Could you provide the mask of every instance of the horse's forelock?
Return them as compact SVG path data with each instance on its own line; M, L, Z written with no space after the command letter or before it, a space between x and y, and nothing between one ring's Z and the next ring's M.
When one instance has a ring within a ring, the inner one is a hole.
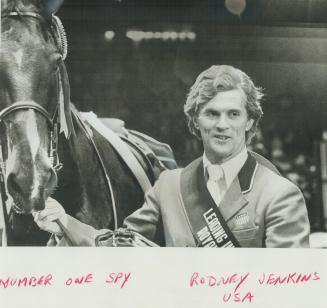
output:
M16 27L17 23L15 23L15 27L12 27L13 24L12 21L17 20L17 18L9 19L3 24L2 29L2 41L6 40L19 41L25 42L24 45L27 42L26 46L31 45L27 43L30 39L32 46L38 39L39 34L42 41L43 39L45 43L50 45L44 45L44 47L50 47L54 45L55 43L53 36L47 23L42 22L42 19L38 21L38 19L32 18L24 18L23 13L20 19L18 16L18 19L23 25L23 27L17 26ZM13 7L9 9L4 12L2 10L2 14L7 14L11 12L19 12L24 12L23 11L14 6L15 3L13 3ZM30 35L34 36L32 40L28 36ZM27 11L32 13L32 10ZM39 12L34 11L38 14ZM18 3L21 1L17 1Z
M42 0L1 0L1 11L3 15L3 13L16 12L32 12L36 13L43 14L45 9L44 1Z

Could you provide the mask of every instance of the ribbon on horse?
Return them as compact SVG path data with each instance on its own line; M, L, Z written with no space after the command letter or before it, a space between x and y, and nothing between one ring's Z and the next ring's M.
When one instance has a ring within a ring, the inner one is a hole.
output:
M68 76L66 68L63 60L59 65L59 76L58 74L59 82L59 113L60 133L64 132L63 133L68 140L71 134L75 135L75 131L72 118L70 107L70 88Z

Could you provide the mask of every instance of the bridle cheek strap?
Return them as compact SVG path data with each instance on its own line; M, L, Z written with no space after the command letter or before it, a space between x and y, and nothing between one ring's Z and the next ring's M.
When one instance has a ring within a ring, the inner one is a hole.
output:
M21 110L34 110L41 114L47 121L50 131L50 146L49 155L51 160L52 166L56 171L60 166L58 154L58 134L57 121L56 121L58 117L55 112L53 119L46 110L40 105L32 101L21 101L13 104L4 109L0 113L0 123L3 122L4 118L14 111ZM5 165L3 155L2 146L0 142L0 156L1 172L5 175Z

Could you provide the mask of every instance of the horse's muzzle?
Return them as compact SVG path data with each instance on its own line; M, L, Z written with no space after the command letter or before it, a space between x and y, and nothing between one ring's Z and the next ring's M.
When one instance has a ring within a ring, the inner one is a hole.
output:
M56 173L52 167L46 173L46 175L42 175L42 181L35 183L30 183L27 177L20 175L19 176L13 172L10 173L7 178L7 189L13 200L12 209L18 214L29 214L33 211L42 211L45 207L45 201L48 196L52 194L55 189L57 185L57 177Z

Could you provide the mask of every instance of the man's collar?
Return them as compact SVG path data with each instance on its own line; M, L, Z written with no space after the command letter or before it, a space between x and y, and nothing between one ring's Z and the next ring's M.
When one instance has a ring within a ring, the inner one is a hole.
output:
M238 178L240 185L241 190L243 194L247 193L247 192L251 191L252 187L253 187L254 177L256 173L258 167L258 163L256 159L253 157L251 153L249 153L246 161L242 167L238 174Z
M229 187L244 165L247 160L248 156L248 152L245 146L244 148L241 152L231 159L220 165L223 169L225 177L227 188ZM204 173L206 170L207 166L211 164L206 155L204 151L203 158Z
M246 161L239 172L237 179L235 179L240 190L243 194L248 193L252 189L256 172L259 164L266 165L262 163L262 156L252 152L248 152L248 157ZM190 182L198 180L198 176L202 174L203 175L204 166L203 165L203 156L193 161L183 169L183 173L187 174L186 178L188 178Z

